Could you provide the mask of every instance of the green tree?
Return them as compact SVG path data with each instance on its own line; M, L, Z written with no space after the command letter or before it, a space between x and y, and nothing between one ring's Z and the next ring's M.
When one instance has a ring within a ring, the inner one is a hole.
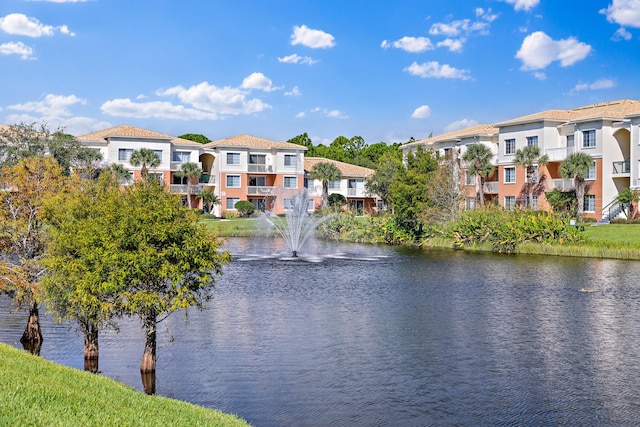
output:
M313 157L312 150L313 152L313 143L306 132L302 134L288 140L287 142L292 143L306 147L307 149L306 155L310 157Z
M121 164L116 163L112 163L103 169L102 173L105 173L111 176L111 178L117 182L122 185L131 183L131 176L128 170Z
M191 193L192 195L192 181L198 178L202 175L202 171L196 163L189 162L181 164L181 169L174 174L181 178L185 178L187 186L187 195L188 207L192 209Z
M157 167L160 165L161 161L160 157L153 150L145 148L141 148L141 149L133 151L129 161L132 166L141 166L141 176L144 181L148 179L149 170Z
M334 193L329 195L329 199L328 199L330 207L335 209L338 210L343 206L347 204L347 200L345 196L341 194L337 193Z
M399 169L403 168L401 161L394 153L386 152L379 158L374 175L366 180L365 187L369 195L377 195L383 202L385 206L389 206L391 195L391 186Z
M213 191L209 190L204 190L195 197L202 199L205 211L208 213L213 210L214 205L219 205L222 201Z
M621 204L624 212L627 219L632 219L633 217L634 204L637 204L640 198L639 192L629 189L631 188L627 187L618 194L616 198L617 202Z
M379 142L368 146L361 150L359 157L358 165L374 169L377 169L378 163L384 154L388 154L400 161L402 160L402 154L399 148L400 144L396 143L388 145L384 142Z
M481 143L476 143L468 146L466 151L461 158L466 162L468 162L468 173L476 176L476 198L482 207L484 204L484 185L485 179L493 175L495 167L492 163L493 153L489 147Z
M320 162L313 166L309 174L310 178L312 179L321 181L322 185L322 207L328 207L328 196L329 198L328 189L329 181L336 181L342 179L342 174L336 165L330 162Z
M99 330L106 326L113 326L119 314L118 300L125 284L112 277L123 273L113 268L118 265L119 246L124 237L120 224L124 223L128 213L124 206L118 180L115 175L103 174L96 181L76 180L69 190L50 199L45 205L44 216L47 222L48 236L47 250L41 264L48 269L42 281L48 307L59 318L77 322L84 337L84 349L85 369L97 373L99 352L98 337Z
M581 152L575 152L567 157L560 165L560 172L564 179L573 179L577 202L577 210L576 215L578 219L581 219L584 207L584 198L586 186L585 177L594 161L591 156Z
M180 138L196 142L202 144L206 144L212 141L209 138L204 135L200 134L196 134L188 133L189 134L184 134L179 136L179 139Z
M241 200L237 202L236 202L234 206L234 207L238 212L240 216L247 217L251 215L252 215L255 210L255 207L252 202L245 200Z
M118 242L115 256L111 260L117 287L125 288L118 302L125 314L140 317L145 331L146 341L141 364L141 373L154 372L156 367L156 338L157 324L167 318L172 312L195 306L201 308L209 298L217 275L221 273L221 267L231 259L227 252L217 252L221 242L201 224L193 211L181 206L180 199L168 193L159 182L139 182L127 188L123 195L123 211L127 213L110 228L117 230Z
M514 163L519 166L522 166L525 170L528 202L528 206L531 210L533 206L533 189L535 173L536 172L535 168L535 164L547 166L549 159L546 154L541 155L539 146L528 145L517 150L515 154Z
M10 293L19 306L29 305L29 320L21 340L25 347L37 354L42 340L42 334L39 323L38 300L40 293L40 280L44 272L40 259L44 251L46 240L45 229L43 225L43 205L48 198L65 191L66 181L62 169L52 157L31 157L19 159L17 165L0 167L0 190L0 255L0 292Z
M456 220L460 210L461 201L459 171L456 158L438 158L438 168L428 175L428 179L426 187L427 193L427 202L421 220L423 223L432 224L445 224Z

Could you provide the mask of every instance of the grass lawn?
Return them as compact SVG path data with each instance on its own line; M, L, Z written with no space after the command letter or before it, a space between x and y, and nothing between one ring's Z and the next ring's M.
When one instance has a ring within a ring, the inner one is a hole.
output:
M255 218L240 218L236 219L226 219L222 220L218 219L203 219L202 223L217 233L220 237L246 237L258 235L261 235L260 228L259 219Z
M634 224L605 224L607 225L591 226L585 227L585 235L588 241L597 245L617 246L617 245L635 248L640 248L640 225Z
M0 343L0 425L5 426L226 426L247 427L247 423L237 417L172 399L144 394L106 377L60 365Z

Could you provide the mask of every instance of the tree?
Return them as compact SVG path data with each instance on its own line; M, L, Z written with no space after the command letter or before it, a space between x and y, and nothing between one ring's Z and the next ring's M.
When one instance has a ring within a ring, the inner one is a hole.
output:
M560 172L564 179L573 179L577 202L577 210L576 215L578 219L581 219L584 207L584 197L586 185L585 178L593 162L592 157L582 152L575 152L567 157L560 165Z
M215 283L215 277L221 273L222 266L230 261L228 252L217 252L221 242L201 224L193 211L181 206L180 198L168 193L159 182L152 180L147 182L139 182L127 188L123 195L123 210L127 215L119 216L111 227L118 242L110 261L114 273L111 277L117 287L126 289L120 294L118 303L123 313L141 318L145 332L146 342L140 368L143 373L156 372L156 336L157 324L167 318L172 312L194 306L201 308L210 297L210 293Z
M628 187L627 187L618 194L616 198L617 202L621 204L626 217L629 220L633 218L634 204L637 204L640 198L640 194L636 191L632 190Z
M328 189L329 181L334 181L342 179L342 174L336 165L330 162L321 162L314 165L311 170L309 175L311 179L318 180L322 182L322 207L328 207Z
M209 190L204 190L195 197L202 199L205 211L210 213L213 209L213 206L221 204L221 200L213 191Z
M423 223L432 224L442 224L454 221L457 217L459 213L461 200L460 189L459 170L456 158L440 158L438 161L438 168L428 175L428 179L426 187L427 193L427 202L421 220Z
M179 139L180 138L196 142L202 144L206 144L212 141L209 138L204 135L200 134L196 134L188 133L189 134L184 134L179 136Z
M101 158L100 154L93 149L83 146L71 135L64 133L60 127L52 133L46 124L26 123L12 125L5 129L0 131L0 165L14 166L23 158L48 155L52 156L62 168L64 175L69 175L73 167L83 167L88 162L93 162Z
M120 184L129 184L131 180L131 176L128 170L121 164L113 163L103 169L102 173L105 173L111 176L111 178Z
M535 171L535 164L547 166L549 159L546 154L540 156L540 148L536 145L528 145L523 148L516 151L514 160L516 165L521 166L525 169L527 189L528 206L531 210L533 207L533 193L532 189L534 184Z
M329 206L337 210L339 210L343 206L347 204L347 200L345 196L339 193L334 193L329 195L328 202L329 200Z
M492 163L493 153L489 147L481 143L476 143L468 146L466 151L462 157L464 161L469 163L467 171L476 177L476 198L482 207L484 204L484 185L485 179L493 175L495 167Z
M389 206L391 194L391 186L399 169L403 167L400 159L394 154L390 152L386 152L379 158L375 174L366 180L365 187L368 193L372 195L377 195L383 202L385 206Z
M76 180L70 190L50 199L45 205L44 216L47 222L49 239L42 263L47 269L42 283L49 309L59 318L77 321L84 336L84 349L85 369L95 373L98 369L98 358L99 354L98 333L103 327L115 325L115 319L119 316L118 299L125 285L112 277L123 273L113 268L118 264L119 245L123 238L123 230L119 225L124 222L128 213L124 206L117 176L103 173L97 181Z
M187 184L187 195L188 207L192 209L191 195L192 183L193 179L197 179L202 175L202 171L199 166L195 163L188 162L181 165L181 169L174 174L181 178L186 178Z
M160 158L153 150L145 148L141 148L141 149L133 151L129 161L131 165L136 166L141 166L141 175L144 181L148 179L149 168L153 169L159 166L161 162Z
M313 143L306 132L302 134L288 140L287 142L303 146L307 148L306 156L313 157L312 151L313 149Z
M66 180L63 176L63 171L54 158L48 156L24 158L18 160L17 164L0 168L0 212L0 287L0 291L12 294L19 306L29 305L29 321L20 342L37 354L43 339L39 324L38 299L40 290L39 283L44 271L40 262L45 246L45 231L42 220L44 202L49 198L64 191Z
M236 202L234 206L234 208L238 211L239 215L243 217L247 217L251 215L255 211L255 207L252 202L245 200L241 200L237 202Z

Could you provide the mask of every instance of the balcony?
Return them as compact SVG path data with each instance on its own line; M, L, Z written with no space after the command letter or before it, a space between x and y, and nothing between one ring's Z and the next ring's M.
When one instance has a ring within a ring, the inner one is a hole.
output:
M177 185L174 184L170 185L170 193L173 194L187 194L188 192L188 186L185 184L181 185ZM200 194L202 191L202 185L198 184L196 185L192 185L191 188L191 194Z
M560 191L569 191L574 189L574 184L572 179L548 179L545 180L547 191L551 191L557 189Z
M361 188L348 188L347 192L347 196L350 197L367 197L366 190Z
M260 164L250 164L252 163L248 164L248 172L251 173L273 173L273 167L272 165Z
M499 182L497 181L493 181L491 182L486 182L484 183L484 187L483 189L485 194L497 194L498 192L499 186Z
M247 188L247 194L250 195L271 195L275 193L275 188L277 187L267 186L250 186L248 187Z
M170 169L171 171L175 171L180 170L182 164L189 163L195 163L202 171L202 163L200 162L187 162L175 161L171 161L170 164Z
M575 147L563 147L559 148L545 149L545 153L549 158L549 162L556 162L565 160L567 157L575 152Z
M623 161L619 161L613 162L613 175L620 175L629 176L630 172L630 160L627 160Z
M216 177L217 176L213 175L202 174L199 179L199 183L201 184L210 185L215 185L216 183Z

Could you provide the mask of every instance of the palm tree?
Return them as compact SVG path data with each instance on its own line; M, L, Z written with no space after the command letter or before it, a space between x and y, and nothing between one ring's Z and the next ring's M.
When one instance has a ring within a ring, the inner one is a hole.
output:
M476 197L479 201L480 205L484 206L484 183L486 178L492 176L495 168L492 162L493 154L489 147L481 143L476 143L468 146L466 151L462 157L464 161L469 163L468 169L468 173L476 176Z
M535 145L528 145L523 148L516 151L515 156L515 164L524 168L527 180L527 189L528 205L529 209L533 209L533 192L532 190L536 164L547 166L549 159L546 154L540 156L540 148Z
M187 195L188 207L191 208L192 207L191 196L192 181L194 178L198 178L202 175L202 171L199 166L195 163L188 162L182 164L180 170L175 173L175 175L181 178L186 178L187 184Z
M577 202L577 218L580 219L582 215L584 207L584 196L586 184L585 182L585 178L593 162L592 157L582 152L577 152L570 155L564 160L560 166L560 172L563 178L568 179L573 179Z
M213 206L216 205L221 204L221 199L212 191L208 190L204 190L195 197L201 199L202 199L204 204L206 208L206 212L210 212L213 210Z
M149 149L145 148L141 148L141 149L133 151L129 160L130 164L134 166L141 166L141 174L142 178L146 181L148 177L149 168L155 168L159 166L161 162L161 160L154 150Z
M121 164L113 163L104 169L104 172L110 174L111 178L116 182L120 184L125 184L129 183L131 177L128 170Z
M336 165L330 162L322 162L314 165L311 170L309 175L312 179L322 181L322 207L328 207L328 185L329 181L334 181L342 179L342 174Z

